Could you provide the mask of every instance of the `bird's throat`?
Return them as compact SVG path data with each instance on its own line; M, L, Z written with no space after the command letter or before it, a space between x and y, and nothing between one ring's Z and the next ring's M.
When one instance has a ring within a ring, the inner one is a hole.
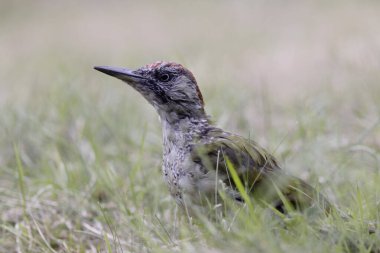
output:
M207 116L201 117L185 117L181 118L176 115L164 115L167 117L160 117L161 119L163 135L164 146L169 143L178 147L182 146L186 146L186 142L188 144L202 137L202 133L208 128L210 127L210 122Z

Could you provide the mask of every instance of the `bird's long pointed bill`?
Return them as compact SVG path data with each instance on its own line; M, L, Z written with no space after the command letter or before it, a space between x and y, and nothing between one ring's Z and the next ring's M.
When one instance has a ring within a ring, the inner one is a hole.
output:
M134 71L124 68L117 67L101 66L95 66L94 69L111 76L115 77L124 81L129 82L138 81L135 79L145 79L144 77L135 73L132 72Z

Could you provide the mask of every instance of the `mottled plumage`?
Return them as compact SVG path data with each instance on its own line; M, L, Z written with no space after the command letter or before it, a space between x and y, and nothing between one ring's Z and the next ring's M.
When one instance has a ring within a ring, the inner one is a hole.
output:
M179 204L187 210L204 205L205 202L219 204L215 194L221 188L232 198L243 203L243 198L237 189L235 181L230 178L231 169L236 171L247 192L260 203L272 205L281 212L285 211L282 196L295 208L301 210L313 206L319 206L328 210L330 205L316 190L302 180L289 175L282 171L274 157L253 141L225 131L213 126L205 112L203 98L195 79L192 73L180 64L168 62L157 62L133 71L121 68L105 67L95 67L95 69L125 81L147 99L154 107L161 118L163 134L163 175L171 194Z

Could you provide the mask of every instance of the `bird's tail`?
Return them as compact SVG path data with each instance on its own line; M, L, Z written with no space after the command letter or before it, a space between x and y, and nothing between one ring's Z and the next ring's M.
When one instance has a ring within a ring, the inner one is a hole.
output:
M311 215L315 215L317 213L328 216L332 215L334 219L338 219L344 222L350 222L351 217L343 212L333 205L315 188L298 178L278 173L274 173L269 177L265 178L261 184L258 191L254 192L256 199L270 206L277 211L283 214L288 214L295 210L305 212ZM343 243L346 252L360 252L358 240L347 234L341 234L338 229L331 228L321 229L320 232L331 240L338 242ZM369 242L369 241L360 246L368 250L368 252L373 252L380 253L380 245L376 246ZM370 234L375 234L377 229L375 225L369 223L367 233Z
M316 189L301 179L288 175L282 172L271 172L265 175L253 192L254 198L267 205L269 205L282 213L287 213L295 210L299 211L312 210L316 210L327 213L330 213L334 208L327 199Z

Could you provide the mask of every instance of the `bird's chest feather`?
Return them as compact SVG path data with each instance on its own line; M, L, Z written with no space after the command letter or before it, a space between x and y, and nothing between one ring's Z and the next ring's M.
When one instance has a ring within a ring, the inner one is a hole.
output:
M214 171L206 171L198 164L191 160L190 147L180 147L173 145L168 145L164 148L163 165L162 169L164 178L169 188L171 194L180 205L186 205L185 202L194 204L195 203L200 203L204 197L214 193L216 178Z
M182 147L172 143L173 142L164 143L164 147L163 162L162 170L164 178L169 187L169 189L172 195L177 196L181 190L180 181L189 176L189 172L191 172L191 165L189 162L189 153L186 147Z
M199 163L193 162L191 154L191 150L197 139L191 131L178 131L172 128L168 128L164 123L163 148L163 164L162 168L163 176L169 188L171 194L179 204L183 205L187 198L193 202L198 202L196 199L200 196L205 195L210 191L214 189L215 181L215 175L204 170Z

